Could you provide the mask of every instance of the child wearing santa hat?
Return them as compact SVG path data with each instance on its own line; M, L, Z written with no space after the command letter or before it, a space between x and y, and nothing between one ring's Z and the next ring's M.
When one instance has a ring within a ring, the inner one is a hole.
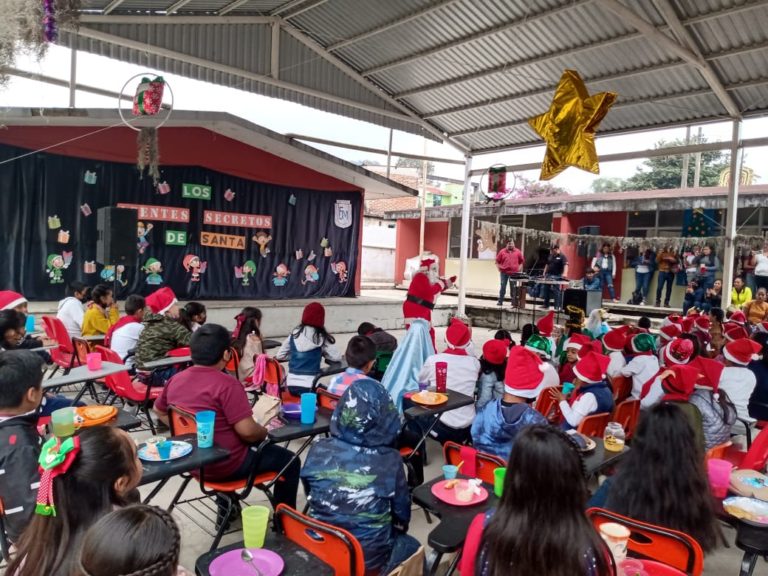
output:
M561 385L567 383L572 383L575 378L574 368L580 356L579 352L582 348L590 343L591 339L587 336L583 334L576 333L572 334L565 345L565 360L561 365L558 373Z
M609 413L613 411L614 407L613 393L606 379L606 371L610 361L608 357L594 352L591 352L578 361L574 369L575 376L574 383L575 387L568 402L558 389L552 389L548 391L558 403L563 417L562 427L567 430L577 428L584 418L594 414Z
M471 396L473 396L480 369L480 362L472 353L472 332L469 326L457 318L453 318L445 333L446 351L427 357L418 377L418 382L428 382L432 386L436 386L436 363L441 362L447 363L447 389ZM470 439L470 429L476 413L474 404L445 412L433 429L431 435L441 443L452 441L462 444Z
M477 381L478 397L475 408L479 411L490 401L500 399L504 394L504 376L507 365L507 354L509 350L510 339L493 339L486 342L483 347L483 354L480 359L481 371Z
M692 405L696 406L701 416L705 451L730 440L731 428L737 418L736 408L730 400L726 392L719 389L719 383L724 367L722 363L708 358L698 357L689 365L696 369L698 373L696 388L690 396L689 401Z
M631 350L635 355L621 371L622 376L632 377L633 382L631 396L636 399L640 399L641 393L644 385L655 377L658 373L660 364L655 352L655 340L652 335L645 333L634 334L630 341Z
M0 291L0 311L13 309L26 314L28 309L28 301L22 294L8 290Z
M487 453L493 454L508 460L515 438L525 427L537 424L547 424L545 417L528 405L543 389L543 363L537 355L522 347L515 347L510 351L504 378L504 390L503 397L489 402L477 415L471 427L473 445L477 449Z
M613 329L603 336L602 340L602 344L610 360L606 373L611 380L621 376L621 371L626 365L626 360L623 352L625 347L629 328L627 326Z
M555 387L559 386L560 382L559 376L555 366L551 363L552 353L552 345L551 340L544 337L538 334L533 334L525 343L524 347L538 356L543 361L544 377L544 388Z
M663 400L668 390L669 386L665 384L665 379L669 377L671 373L678 374L683 374L679 371L675 373L672 369L681 366L685 366L691 361L694 350L694 345L692 341L684 338L676 338L666 345L662 354L663 358L663 365L655 376L644 384L640 394L641 408L646 409ZM691 393L692 391L695 378L691 384ZM683 401L687 401L687 397Z
M341 352L335 347L335 338L325 330L325 308L318 302L311 302L305 306L300 323L285 340L275 357L278 361L289 360L287 384L290 393L295 396L311 391L312 383L314 379L320 371L323 358L330 363L340 363L343 358Z
M149 362L163 358L171 350L189 345L192 333L178 322L179 310L178 302L172 289L168 287L162 287L146 297L145 301L147 308L143 317L144 328L139 336L136 351L136 364L140 366ZM172 376L175 370L171 368L164 370L158 370L153 373L153 382L159 385Z
M723 353L725 360L725 365L720 378L719 389L726 392L736 408L738 417L749 421L751 420L748 409L749 399L756 385L755 374L747 367L752 361L760 358L762 347L756 342L743 337L732 342L728 342L723 349ZM746 431L743 424L737 420L730 431L735 434L744 434Z

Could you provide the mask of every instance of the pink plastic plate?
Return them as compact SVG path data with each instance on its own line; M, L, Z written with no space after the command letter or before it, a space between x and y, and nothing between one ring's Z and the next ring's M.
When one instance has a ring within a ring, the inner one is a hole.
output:
M433 485L431 491L434 496L440 500L449 504L457 506L472 506L484 502L488 497L488 492L484 487L480 486L480 494L475 494L471 500L467 502L459 501L456 497L454 488L446 489L445 485L448 480L443 480Z
M215 559L209 566L209 572L210 576L254 576L256 573L252 564L243 561L241 557L242 549L236 549L223 554ZM256 548L249 549L253 556L253 562L263 576L278 576L283 573L284 565L284 560L277 554L269 550Z

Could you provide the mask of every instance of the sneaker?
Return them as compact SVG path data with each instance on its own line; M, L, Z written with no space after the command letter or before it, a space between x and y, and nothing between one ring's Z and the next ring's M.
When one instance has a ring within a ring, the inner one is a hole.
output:
M664 305L665 308L670 308L670 304L669 302L665 302Z
M616 298L614 298L613 301L615 303L620 303L620 299Z
M496 306L502 306L503 304L503 302L501 301L497 301Z
M655 303L655 307L661 307L661 303L658 299Z
M641 306L645 306L647 305L646 300L642 300L640 304Z

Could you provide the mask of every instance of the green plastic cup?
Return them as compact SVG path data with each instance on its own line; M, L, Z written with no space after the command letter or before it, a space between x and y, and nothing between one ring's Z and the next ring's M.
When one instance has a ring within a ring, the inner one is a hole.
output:
M244 542L245 548L259 548L263 547L269 522L269 508L262 506L250 506L243 509L241 514L242 520Z
M504 484L507 470L506 468L498 468L494 470L494 492L497 497L500 498L502 497Z

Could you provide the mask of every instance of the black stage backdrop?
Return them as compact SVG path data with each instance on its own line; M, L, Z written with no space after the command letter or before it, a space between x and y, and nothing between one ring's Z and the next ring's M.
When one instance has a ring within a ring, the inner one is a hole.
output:
M67 282L78 279L92 286L113 279L102 264L89 265L96 260L97 208L123 203L188 209L190 222L162 222L139 217L139 221L154 226L146 235L147 247L140 253L137 231L125 231L136 238L136 263L122 271L119 297L132 293L148 294L161 286L170 286L182 299L270 299L354 296L354 281L359 258L359 239L362 194L350 185L351 192L331 192L291 188L250 181L199 167L164 167L161 180L170 185L170 192L157 191L149 178L140 179L134 165L96 161L44 153L38 153L0 165L0 289L18 290L31 300L57 300L63 297ZM203 224L204 211L271 216L271 229ZM245 237L244 250L200 245L202 232ZM211 200L182 198L183 183L211 186ZM162 263L161 284L149 284L150 274L143 269L151 258ZM193 256L206 263L198 282L183 264ZM166 245L166 231L179 231L187 233L187 246ZM266 256L252 239L261 230L272 236ZM28 151L0 144L0 162ZM282 264L290 274L277 274ZM53 268L69 261L66 267Z

